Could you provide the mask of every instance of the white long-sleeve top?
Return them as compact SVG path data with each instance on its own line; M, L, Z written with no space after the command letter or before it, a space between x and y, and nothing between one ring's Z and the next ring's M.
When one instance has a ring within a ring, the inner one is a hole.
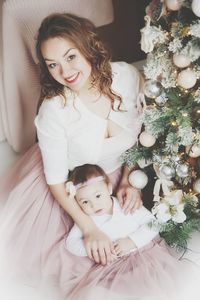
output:
M121 127L123 131L121 136L105 139L105 135L108 120L100 117L86 108L86 107L77 96L68 91L67 96L67 104L63 107L63 99L59 96L44 101L41 106L35 121L39 143L43 159L45 176L48 184L55 184L65 182L68 175L68 171L80 165L87 163L98 164L108 173L115 171L122 163L120 159L121 154L135 144L141 127L141 122L136 109L137 97L139 93L139 74L136 68L131 65L124 62L116 62L111 64L112 68L113 78L112 89L122 97L122 102L123 110L117 110L113 109L110 111L108 119L113 121ZM118 107L118 100L113 104Z
M113 241L122 238L129 237L135 244L137 248L135 250L143 247L152 241L156 237L158 236L158 230L148 225L154 218L151 212L143 206L137 210L132 214L125 215L121 208L117 199L113 197L113 211L112 215L105 214L100 216L90 215L96 225ZM83 241L83 235L81 231L75 223L66 239L65 245L66 249L75 255L80 256L87 256Z

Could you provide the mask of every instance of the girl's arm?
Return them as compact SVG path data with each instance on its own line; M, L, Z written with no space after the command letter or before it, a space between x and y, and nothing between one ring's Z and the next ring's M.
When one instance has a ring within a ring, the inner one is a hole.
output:
M133 224L137 224L137 228L135 228L133 232L131 232L126 236L128 237L118 239L114 242L116 254L119 256L124 255L135 249L140 249L147 245L153 240L158 237L159 237L159 228L152 225L151 224L155 219L155 218L152 213L143 206L138 210L131 217L131 219L126 219L129 223L133 222Z
M113 244L111 240L101 231L97 227L90 217L84 213L76 202L74 198L67 196L65 189L65 183L60 183L62 184L49 185L51 192L54 197L65 211L71 216L74 221L82 231L84 236L84 242L86 249L89 258L95 260L96 263L100 263L104 265L112 261L112 253L115 253Z
M122 173L122 177L117 190L117 197L119 200L120 204L123 209L125 214L131 213L135 211L136 209L141 207L142 204L141 193L139 190L130 185L129 180L128 182L128 177L131 171L132 171L135 169L137 169L137 166L133 167L130 171L127 166L124 166L123 169Z

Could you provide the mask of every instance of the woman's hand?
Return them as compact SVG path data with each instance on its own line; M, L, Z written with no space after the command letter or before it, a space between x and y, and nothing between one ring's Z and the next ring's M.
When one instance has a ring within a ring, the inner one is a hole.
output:
M116 240L114 244L116 253L118 257L120 257L130 252L130 250L135 249L133 248L137 248L135 244L131 239L127 237L128 238L123 238Z
M84 235L84 242L87 253L89 258L93 260L97 263L102 263L100 264L105 265L110 263L114 261L117 257L115 251L113 242L108 238L109 237L97 228L94 228L94 229L88 232Z
M141 192L132 186L127 182L125 183L121 183L119 186L116 194L120 204L125 214L132 213L137 209L141 207L142 205Z

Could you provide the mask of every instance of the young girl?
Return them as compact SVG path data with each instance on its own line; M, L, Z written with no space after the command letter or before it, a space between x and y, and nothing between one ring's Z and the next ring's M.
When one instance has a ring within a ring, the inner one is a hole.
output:
M115 247L115 252L112 257L112 263L106 266L94 265L91 260L86 260L87 253L84 247L82 231L75 224L66 239L66 250L77 256L76 262L72 265L74 280L77 276L82 278L69 295L69 299L96 299L105 299L158 300L171 299L175 300L187 299L188 295L188 291L196 298L195 294L197 290L191 288L197 287L195 280L196 273L190 273L183 263L179 262L173 257L169 253L164 243L158 236L158 230L149 226L154 217L147 209L142 206L132 214L125 215L116 198L112 196L112 186L105 172L97 165L86 164L74 169L66 185L66 189L69 196L67 200L74 197L83 211L90 216L98 227L109 236L114 243ZM194 285L190 287L191 280Z
M67 192L69 193L69 198L74 197L82 210L88 215L90 215L96 225L114 241L115 249L115 253L117 257L122 256L136 250L140 249L150 243L158 235L158 231L152 227L148 226L148 225L154 218L152 214L143 206L132 214L125 215L116 197L111 196L112 192L112 185L104 171L97 165L86 164L79 167L76 167L72 173L66 185ZM83 242L83 235L76 223L71 230L66 240L66 248L75 255L82 256L87 256L87 254Z

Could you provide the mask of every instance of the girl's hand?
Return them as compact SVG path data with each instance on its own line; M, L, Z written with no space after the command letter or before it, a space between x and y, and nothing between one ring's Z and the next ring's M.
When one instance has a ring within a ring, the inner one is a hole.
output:
M116 194L120 204L125 214L132 213L137 209L141 207L142 205L141 192L132 186L127 182L128 183L121 183L119 186Z
M114 245L116 253L118 257L122 256L128 253L129 253L129 251L135 248L136 248L136 246L134 242L129 238L122 238L120 239L116 241L115 241Z
M97 228L96 228L84 235L84 242L87 253L89 258L93 260L97 263L104 265L108 264L114 261L116 257L116 255L113 242L101 231Z

